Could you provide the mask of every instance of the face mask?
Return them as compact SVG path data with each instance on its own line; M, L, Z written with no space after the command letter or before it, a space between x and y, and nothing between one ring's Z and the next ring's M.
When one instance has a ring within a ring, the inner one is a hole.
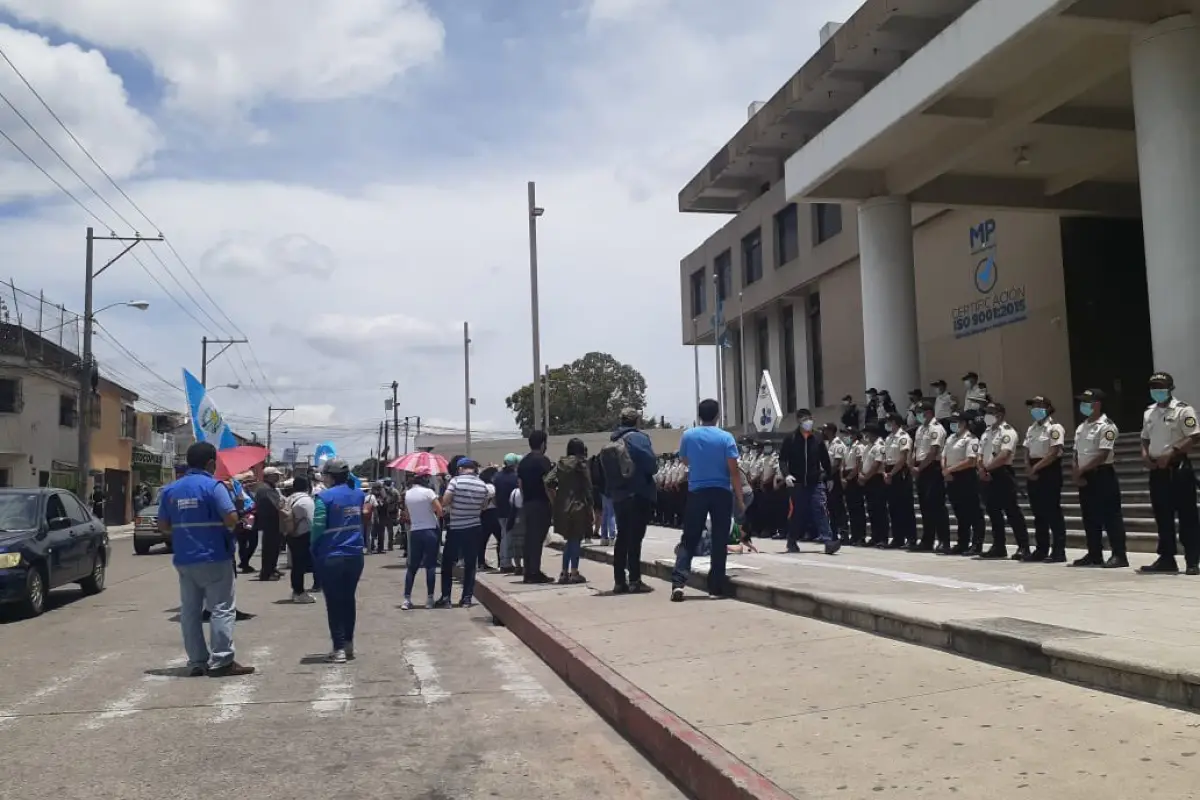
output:
M813 422L810 418L809 420L803 420L800 424L800 428L805 432L811 432L813 428Z
M950 432L957 434L959 431L959 423L955 422L951 422L949 425Z
M1170 391L1165 389L1150 389L1150 395L1154 402L1159 404L1167 402L1170 397Z
M963 383L964 387L969 390L969 389L973 388L973 382L969 380L964 380Z
M990 427L994 427L998 421L996 415L989 414L984 417L985 424Z
M1047 409L1035 407L1031 409L1031 416L1036 421L1043 421L1048 415Z
M895 432L894 431L895 427L892 423L889 423L885 424L885 430L889 433Z
M765 455L769 455L773 452L773 448L768 447L763 450L763 454Z
M1088 402L1081 402L1079 405L1079 410L1081 414L1087 417L1091 416L1093 412L1093 404Z

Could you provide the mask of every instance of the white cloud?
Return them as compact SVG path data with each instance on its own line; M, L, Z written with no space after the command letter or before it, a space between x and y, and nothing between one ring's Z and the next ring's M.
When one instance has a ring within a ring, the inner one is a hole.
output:
M314 405L298 405L285 417L281 418L281 424L285 426L316 426L327 425L336 421L337 407L331 404L316 404Z
M187 112L208 117L240 115L269 99L317 101L359 96L380 91L408 71L436 59L441 52L445 29L420 0L179 0L0 0L0 7L22 21L52 27L105 48L114 48L142 55L170 87L170 103Z
M281 280L297 277L329 278L336 271L337 259L331 250L305 234L296 233L269 238L252 231L242 231L231 234L204 252L200 259L202 271L224 278L269 278Z

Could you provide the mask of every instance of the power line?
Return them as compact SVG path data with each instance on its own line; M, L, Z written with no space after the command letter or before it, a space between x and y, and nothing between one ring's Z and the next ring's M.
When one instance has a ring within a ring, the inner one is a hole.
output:
M106 230L113 230L112 226L104 221L35 160L2 129L0 129L0 135L10 144L61 191L87 214Z

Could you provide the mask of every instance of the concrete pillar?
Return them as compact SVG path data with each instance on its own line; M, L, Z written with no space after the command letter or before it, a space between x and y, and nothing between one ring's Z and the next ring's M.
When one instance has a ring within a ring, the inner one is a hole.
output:
M797 408L812 408L812 375L809 336L809 318L806 296L795 300L792 306L794 345L794 367L796 379L796 388ZM776 384L780 392L787 391L782 384ZM828 397L825 403L829 403Z
M767 320L768 342L768 364L764 364L762 368L770 372L772 380L778 388L781 384L783 379L783 352L782 323L779 304L775 303L768 306L764 311Z
M881 197L866 201L858 208L862 306L865 353L865 380L867 387L889 390L894 398L903 398L912 387L919 385L919 358L915 288L915 264L912 231L912 215L910 202L904 197Z
M725 422L727 427L741 428L742 422L737 415L737 399L738 383L736 377L737 363L736 334L732 332L729 338L732 347L724 349L722 353L723 363L723 372L724 394L721 401L725 414Z
M1189 403L1200 403L1200 372L1197 368L1196 344L1200 339L1200 316L1195 311L1200 292L1200 224L1196 221L1200 202L1200 33L1195 16L1181 15L1161 21L1136 34L1130 54L1152 339L1155 369L1170 371L1176 378L1179 397Z

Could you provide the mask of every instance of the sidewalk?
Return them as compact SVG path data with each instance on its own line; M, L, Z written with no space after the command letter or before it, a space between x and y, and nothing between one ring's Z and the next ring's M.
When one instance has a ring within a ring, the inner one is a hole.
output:
M1131 554L1131 570L1074 569L1063 565L1023 564L847 547L831 558L816 545L802 545L800 555L786 555L784 541L756 541L763 553L729 557L729 574L736 599L959 653L994 664L1016 668L1135 697L1200 710L1200 578L1181 576L1142 576L1133 570L1155 558L1147 554ZM642 550L645 574L668 580L680 531L651 527ZM611 589L610 569L596 565L585 571L595 583ZM612 547L585 546L585 558L609 563ZM698 558L691 585L702 588L707 560Z
M670 603L667 583L650 578L653 594L611 596L605 569L585 564L592 584L577 586L526 586L506 576L486 575L477 583L477 599L657 765L698 800L786 800L792 798L986 799L1012 797L1093 800L1098 797L1188 797L1193 795L1194 717L1183 711L1142 703L828 623L730 600L711 600L693 592L685 603Z

